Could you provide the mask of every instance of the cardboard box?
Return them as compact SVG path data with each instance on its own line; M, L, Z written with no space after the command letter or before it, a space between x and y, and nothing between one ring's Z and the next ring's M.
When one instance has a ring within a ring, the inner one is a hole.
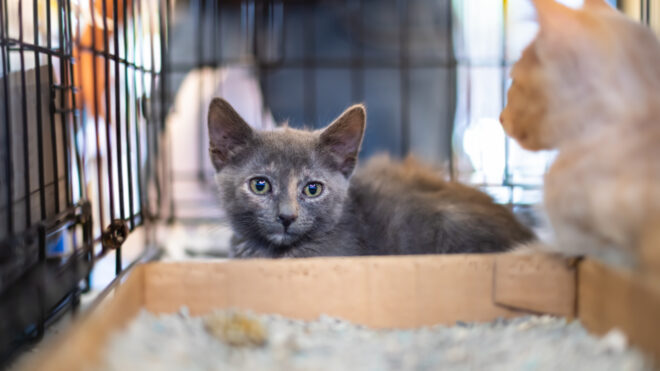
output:
M27 369L50 370L74 370L93 369L110 334L124 326L143 308L156 313L172 313L185 304L193 315L201 315L218 308L234 307L310 320L326 314L376 328L408 328L437 324L452 324L458 321L488 321L501 317L511 317L534 313L547 313L570 318L579 317L587 328L599 335L616 326L626 333L632 342L656 357L660 354L659 340L660 336L660 288L630 273L619 272L592 261L583 261L578 264L544 255L483 254L479 255L458 255L267 260L217 261L151 263L136 267L102 304L65 333L54 339L40 356L25 365Z

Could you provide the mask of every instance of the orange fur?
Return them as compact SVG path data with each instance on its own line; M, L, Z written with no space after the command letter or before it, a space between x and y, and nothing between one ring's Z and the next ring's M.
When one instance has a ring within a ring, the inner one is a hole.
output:
M86 25L83 30L78 44L73 50L73 56L79 62L74 65L74 75L76 83L80 88L80 92L77 96L77 101L80 106L85 106L91 115L95 116L98 108L98 115L105 118L105 104L103 99L104 95L105 85L104 61L102 57L94 57L91 51L93 43L93 38L95 38L95 50L100 51L104 51L103 37L104 29L94 28L90 25ZM94 83L94 76L96 76L96 83Z
M615 262L660 267L660 239L650 232L660 228L660 98L660 45L651 31L627 18L600 0L587 0L582 9L570 9L552 0L535 0L540 29L536 38L525 50L520 60L512 69L513 83L508 93L508 102L500 117L504 130L527 150L559 149L559 155L545 177L545 206L556 236L554 249L569 255L593 254Z
M130 14L131 4L132 0L108 0L104 1L102 0L98 0L94 2L95 8L99 14L103 15L103 8L104 2L106 9L106 17L110 20L114 20L114 4L117 3L117 21L120 26L124 20L123 14L124 4L126 1L127 13ZM98 23L103 21L97 20Z
M74 76L76 83L80 87L80 91L76 97L77 104L81 107L86 107L92 116L98 115L107 121L104 96L105 92L105 66L104 57L100 56L94 57L92 49L102 53L105 49L104 44L104 28L103 19L95 18L95 24L85 24L82 28L80 38L73 48L73 56L77 62L74 66ZM106 0L106 13L108 30L107 35L109 44L113 42L114 14L114 1ZM132 0L116 0L117 6L117 24L121 30L124 20L124 1L127 8L127 14L131 14ZM103 1L94 1L94 5L97 17L103 14ZM96 76L96 82L93 81Z

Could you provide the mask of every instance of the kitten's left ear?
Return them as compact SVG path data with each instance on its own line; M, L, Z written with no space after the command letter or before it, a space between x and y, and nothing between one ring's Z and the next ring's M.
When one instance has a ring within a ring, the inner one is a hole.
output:
M351 175L357 162L357 159L364 133L366 122L366 111L364 105L358 104L350 107L322 132L320 136L320 145L323 151L327 151L333 158L338 166L338 170L348 177Z

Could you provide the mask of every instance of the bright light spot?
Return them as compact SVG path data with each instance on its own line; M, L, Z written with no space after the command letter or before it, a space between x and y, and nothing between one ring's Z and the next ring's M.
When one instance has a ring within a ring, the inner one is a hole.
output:
M505 134L498 120L494 118L483 117L471 123L466 130L463 137L463 147L472 164L473 168L477 170L472 176L471 182L477 183L498 184L502 182L505 166L506 157L505 154Z

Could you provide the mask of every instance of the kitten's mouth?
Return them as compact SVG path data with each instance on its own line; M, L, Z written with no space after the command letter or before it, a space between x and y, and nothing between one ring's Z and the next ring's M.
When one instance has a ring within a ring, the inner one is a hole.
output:
M278 245L278 246L287 245L293 243L297 238L297 236L287 231L282 231L284 232L280 232L269 234L268 238L272 243Z

